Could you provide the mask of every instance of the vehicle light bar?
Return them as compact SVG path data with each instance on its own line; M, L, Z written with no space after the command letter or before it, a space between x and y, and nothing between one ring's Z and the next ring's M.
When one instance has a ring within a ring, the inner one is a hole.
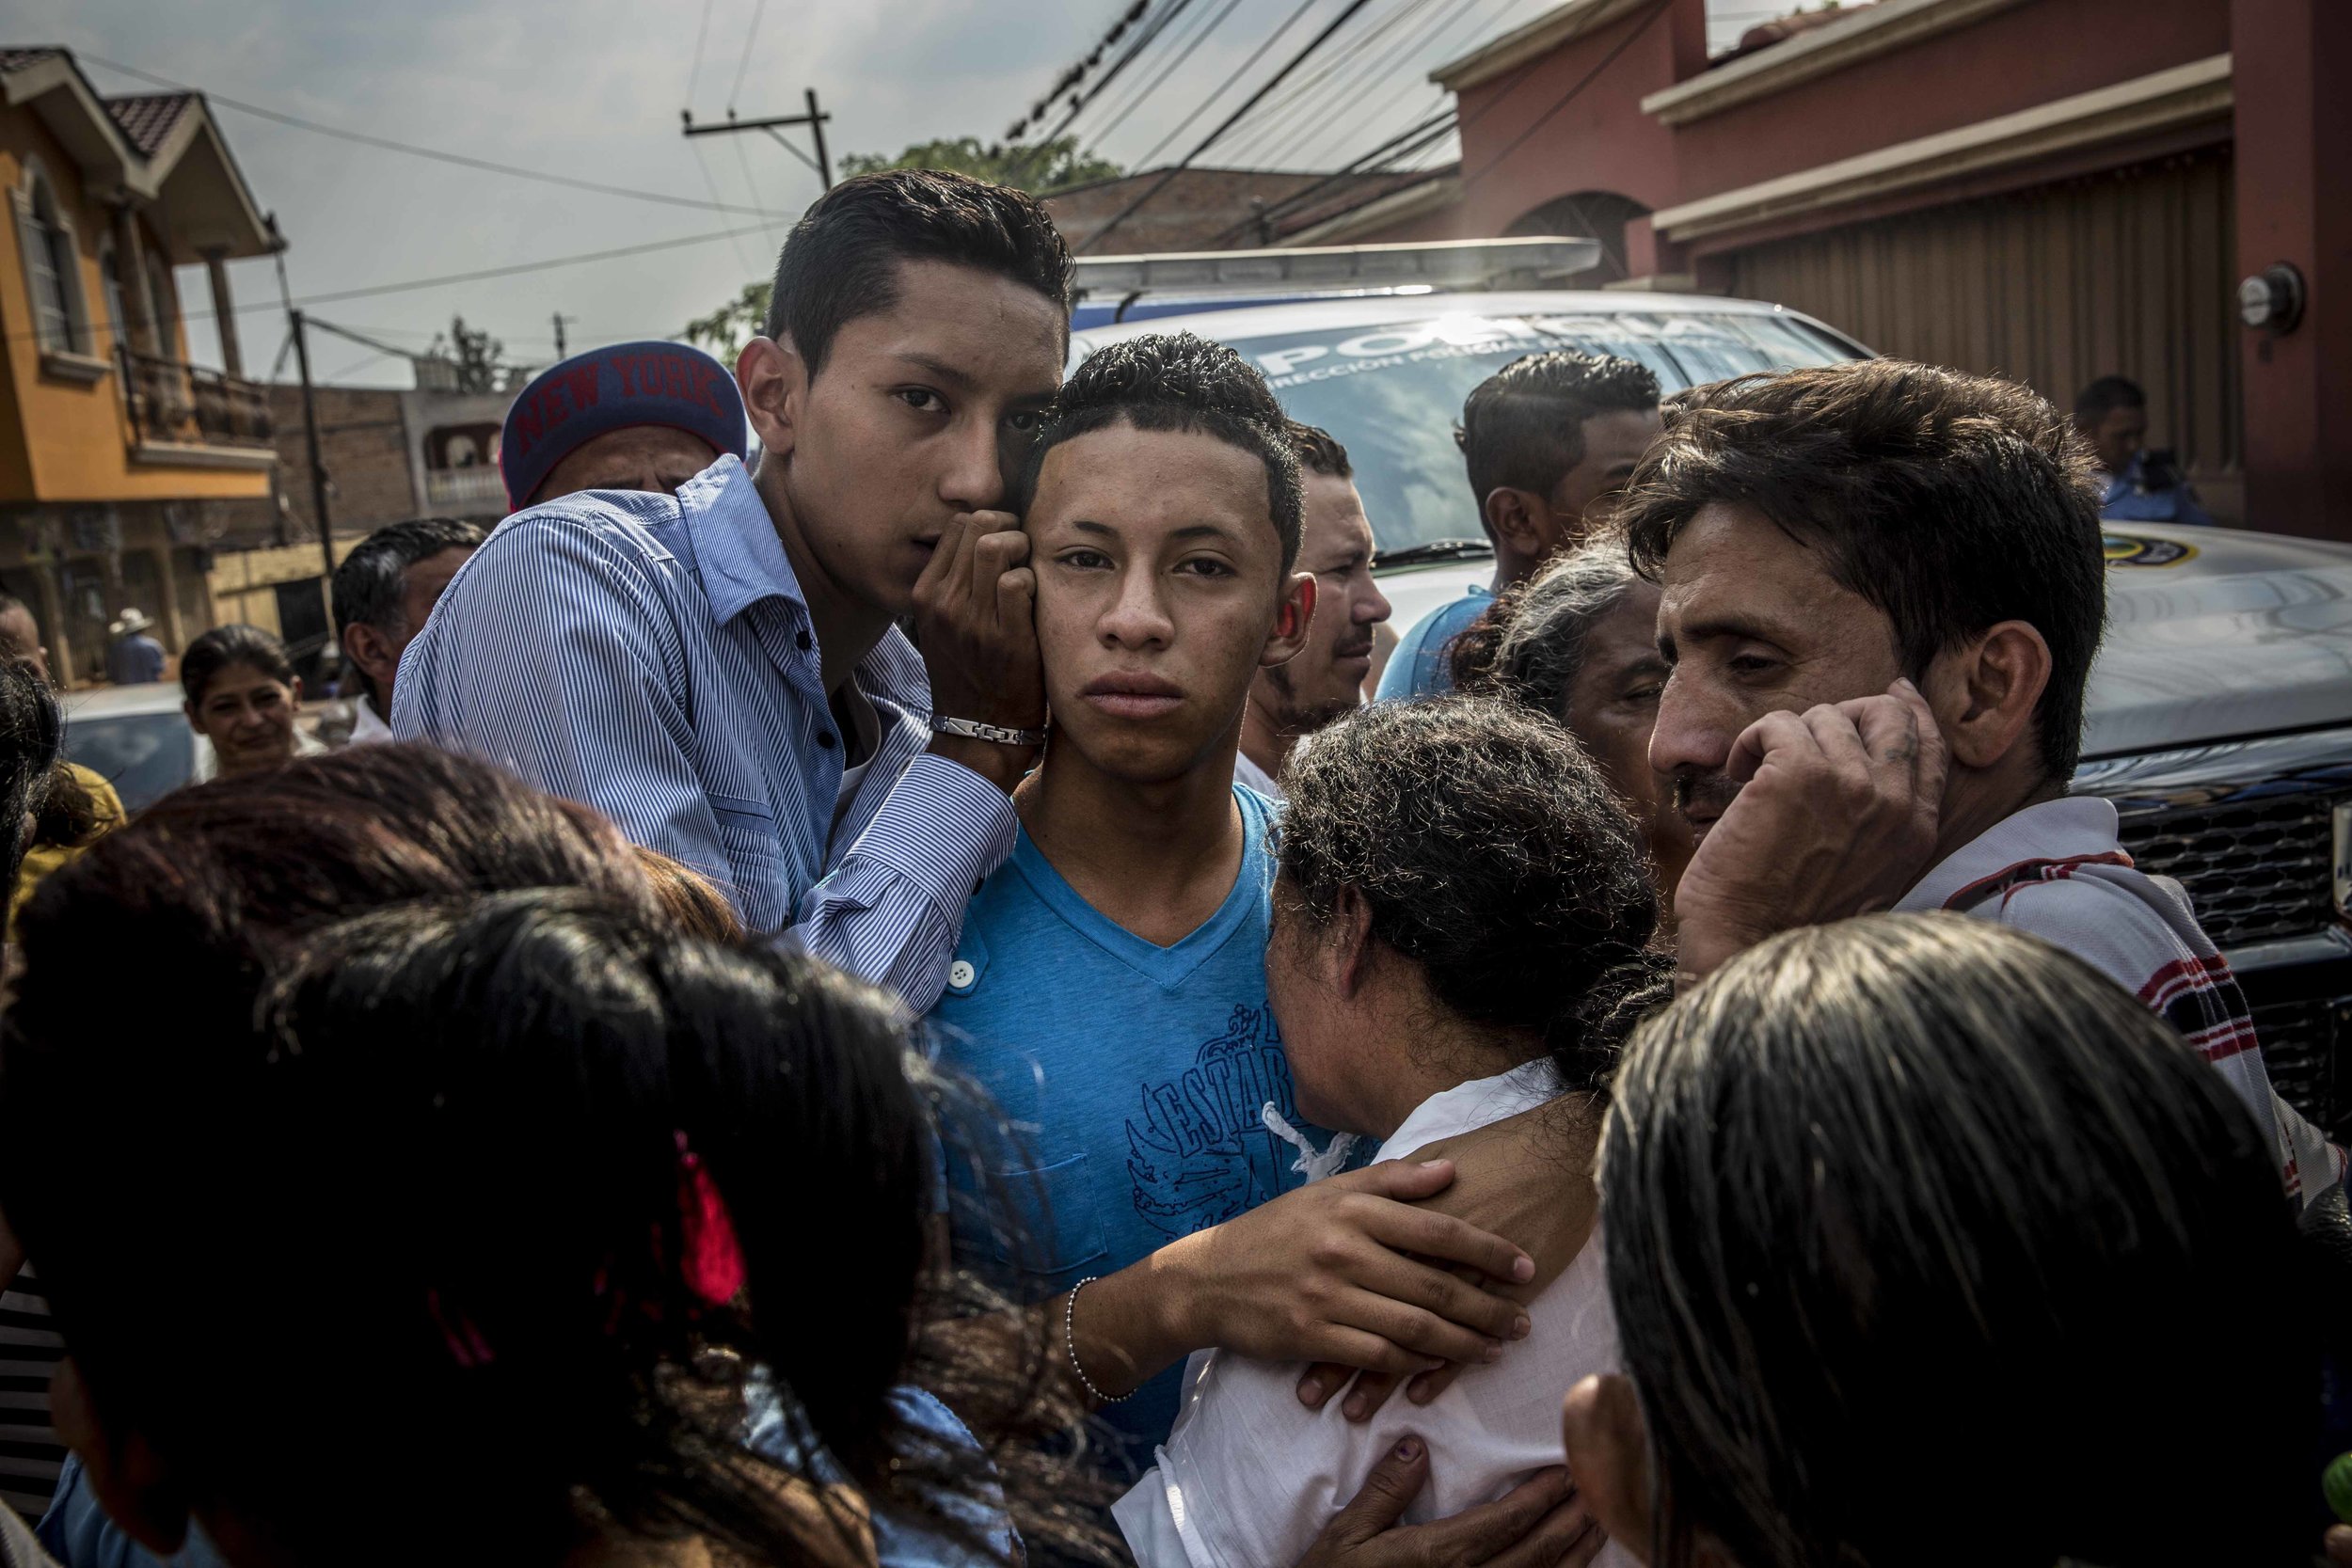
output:
M1600 243L1589 238L1539 236L1428 243L1121 255L1077 259L1075 282L1082 298L1165 293L1197 296L1378 289L1412 285L1450 289L1481 288L1559 279L1592 268L1600 259Z

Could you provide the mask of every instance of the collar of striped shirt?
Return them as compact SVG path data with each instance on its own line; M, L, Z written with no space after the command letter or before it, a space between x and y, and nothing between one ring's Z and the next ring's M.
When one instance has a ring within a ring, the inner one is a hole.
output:
M2094 861L2129 864L2121 848L2118 812L2109 800L2092 797L2067 797L2030 806L2005 818L1935 866L1895 907L1899 912L1918 912L1950 909L1967 894L2032 864Z

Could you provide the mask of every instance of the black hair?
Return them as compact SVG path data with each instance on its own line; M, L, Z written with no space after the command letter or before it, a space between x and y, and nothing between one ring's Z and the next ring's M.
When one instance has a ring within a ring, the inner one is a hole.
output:
M1138 336L1097 349L1070 375L1025 458L1018 487L1020 510L1026 512L1048 452L1069 440L1123 422L1139 431L1205 434L1258 459L1266 472L1270 518L1280 542L1282 572L1290 572L1300 547L1303 505L1299 458L1294 451L1289 421L1259 372L1232 348L1184 332Z
M1493 373L1469 393L1454 438L1465 458L1469 481L1483 524L1486 498L1498 488L1522 489L1548 498L1584 458L1582 423L1601 414L1619 411L1647 412L1660 404L1660 385L1654 372L1639 362L1619 356L1559 350L1525 356Z
M1658 903L1637 829L1581 747L1560 724L1490 697L1457 696L1367 705L1304 739L1284 768L1288 801L1279 831L1278 899L1320 924L1349 887L1370 906L1372 934L1422 969L1434 997L1463 1020L1540 1034L1568 1090L1600 1092L1633 1017L1663 997L1664 962L1649 949L1658 923Z
M451 549L477 549L487 537L480 525L451 517L426 517L395 522L377 530L350 550L332 578L332 611L338 630L364 624L394 638L414 630L405 625L405 572L417 563ZM379 707L383 705L372 681L355 663L346 667Z
M364 624L389 632L404 631L405 572L417 563L451 549L477 549L486 538L486 531L475 523L449 517L425 517L396 522L378 529L354 546L338 567L332 580L333 614L339 628Z
M283 641L272 632L249 625L236 624L210 629L190 642L181 657L180 676L188 702L200 705L210 682L224 670L236 665L247 666L278 682L291 686L296 677Z
M844 180L812 204L791 230L779 254L763 336L790 340L812 378L822 370L840 328L852 320L891 310L898 299L898 265L909 261L935 260L985 271L1033 290L1056 305L1067 325L1075 263L1042 203L1023 191L944 170L889 169Z
M1703 1534L1743 1568L2042 1568L2061 1559L2125 1568L2202 1561L2281 1565L2308 1560L2319 1386L2317 1343L2296 1287L2296 1236L2268 1135L2211 1067L2140 1002L2074 957L1990 922L1940 914L1867 917L1788 933L1745 952L1635 1034L1619 1074L1598 1163L1609 1282L1625 1360L1647 1426L1659 1568L1688 1568ZM1965 1476L1999 1494L1997 1508L1945 1510L1922 1529L1918 1487ZM2150 1454L2195 1454L2195 1484L2148 1493Z
M855 1481L874 1502L969 1532L972 1461L931 1441L886 1393L898 1379L937 1381L911 1346L914 1324L955 1288L923 1253L945 1086L910 1052L890 1003L815 961L684 931L609 821L475 761L415 745L347 751L172 794L43 881L23 919L24 976L0 1026L0 1202L49 1290L60 1328L101 1418L147 1437L184 1485L263 1522L304 1560L393 1563L456 1534L484 1559L551 1561L590 1527L659 1537L692 1530L761 1561L808 1560L794 1540L846 1522L792 1479ZM1026 1415L1042 1363L976 1362L957 1371ZM744 1291L709 1300L716 1244L701 1169L740 1245ZM999 1450L1023 1528L1065 1517L1056 1493L1019 1486L1030 1449ZM792 1453L744 1443L746 1396L771 1386ZM386 1492L453 1499L403 1524L353 1529ZM112 984L103 955L131 941L151 960L135 988ZM197 1276L234 1280L158 1315L151 1304ZM826 1291L809 1288L811 1259L858 1259ZM81 1157L104 1125L128 1141L98 1166Z
M1506 588L1448 644L1447 658L1455 689L1492 692L1565 721L1568 698L1592 631L1641 580L1627 558L1624 540L1613 534L1593 538L1556 556L1536 576Z
M2145 408L2147 402L2145 392L2138 384L2122 375L2111 374L2099 377L2088 384L2076 396L2073 410L2075 420L2086 428L2095 428L2116 408Z
M2053 668L2036 712L2039 759L2047 779L2068 780L2079 755L2087 684L2106 620L2105 552L2089 450L2065 418L2037 394L2014 383L1883 357L1732 379L1672 404L1664 432L1629 481L1616 511L1636 568L1654 581L1681 530L1707 505L1752 506L1796 542L1818 549L1832 578L1887 615L1903 672L1916 680L1938 653L2009 619L2031 625L2048 643Z
M29 843L25 819L40 810L62 750L63 721L54 694L30 663L21 657L0 658L0 885L13 886Z
M1327 477L1351 480L1354 472L1345 446L1327 430L1291 419L1285 422L1285 434L1303 470Z

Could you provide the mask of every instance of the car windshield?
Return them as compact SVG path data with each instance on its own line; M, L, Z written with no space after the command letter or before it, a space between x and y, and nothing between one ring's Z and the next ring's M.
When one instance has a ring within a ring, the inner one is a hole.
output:
M1496 370L1527 354L1560 348L1634 358L1651 368L1667 392L1750 372L1823 364L1853 356L1851 350L1799 319L1727 311L1493 316L1459 313L1376 325L1233 340L1233 346L1252 359L1293 417L1328 430L1347 447L1379 547L1386 554L1443 540L1482 537L1453 434L1468 393Z
M64 737L65 756L110 781L127 811L136 812L190 780L195 752L193 737L184 716L167 711L145 714L70 717Z

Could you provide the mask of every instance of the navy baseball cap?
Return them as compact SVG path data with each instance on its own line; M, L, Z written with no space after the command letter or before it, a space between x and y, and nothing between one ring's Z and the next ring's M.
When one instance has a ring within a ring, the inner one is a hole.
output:
M745 410L732 374L716 358L699 349L675 341L650 341L612 345L576 355L542 372L524 388L505 416L499 458L510 506L520 511L563 459L596 436L634 426L665 424L697 436L717 454L731 453L740 459L747 454Z

